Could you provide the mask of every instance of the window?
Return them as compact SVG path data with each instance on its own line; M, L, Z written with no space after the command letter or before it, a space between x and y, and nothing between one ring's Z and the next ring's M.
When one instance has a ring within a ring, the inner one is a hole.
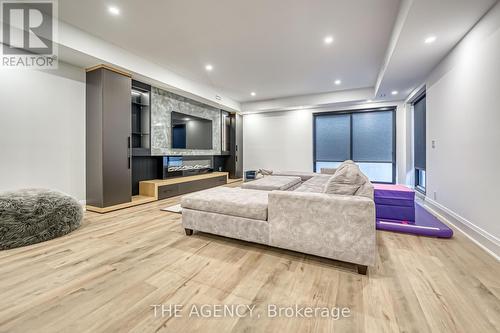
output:
M426 98L425 93L417 99L413 104L414 126L414 158L415 180L415 188L425 194L426 182L426 172L425 174L426 166Z
M385 109L363 110L348 112L322 113L314 114L314 170L318 171L322 168L336 167L342 162L348 159L355 161L363 172L374 182L395 183L395 108Z

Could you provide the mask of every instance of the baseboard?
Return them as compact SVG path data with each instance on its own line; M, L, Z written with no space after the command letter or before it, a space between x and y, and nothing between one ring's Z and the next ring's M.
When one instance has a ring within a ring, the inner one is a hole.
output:
M82 206L84 211L86 210L86 200L79 200L79 202Z
M424 197L424 203L425 207L448 223L452 225L470 239L492 256L497 260L500 261L500 239L489 233L446 207L427 197Z

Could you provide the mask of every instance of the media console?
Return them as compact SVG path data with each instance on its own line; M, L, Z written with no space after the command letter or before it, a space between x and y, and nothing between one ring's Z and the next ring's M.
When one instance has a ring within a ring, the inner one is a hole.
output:
M164 179L160 179L143 181L139 182L139 190L140 194L155 198L156 200L160 200L209 188L227 184L228 174L227 172L213 172L209 173L201 174L196 175Z
M227 184L228 180L228 172L211 172L197 175L163 179L146 180L139 183L139 195L133 196L130 202L102 208L89 205L85 207L89 211L100 213L105 213L118 210L172 197L189 193Z

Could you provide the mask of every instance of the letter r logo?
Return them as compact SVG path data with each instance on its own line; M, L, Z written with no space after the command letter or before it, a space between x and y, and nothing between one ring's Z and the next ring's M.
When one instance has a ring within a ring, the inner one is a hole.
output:
M53 4L50 2L20 2L4 1L2 4L3 38L3 54L37 54L41 55L52 54L53 48Z

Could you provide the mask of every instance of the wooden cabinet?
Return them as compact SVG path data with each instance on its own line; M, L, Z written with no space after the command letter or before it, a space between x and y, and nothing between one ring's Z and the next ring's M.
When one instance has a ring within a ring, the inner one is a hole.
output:
M223 185L227 183L228 173L226 172L215 172L211 173L197 175L173 178L160 180L160 179L139 182L140 194L144 196L153 196L157 199L160 200L197 191Z

